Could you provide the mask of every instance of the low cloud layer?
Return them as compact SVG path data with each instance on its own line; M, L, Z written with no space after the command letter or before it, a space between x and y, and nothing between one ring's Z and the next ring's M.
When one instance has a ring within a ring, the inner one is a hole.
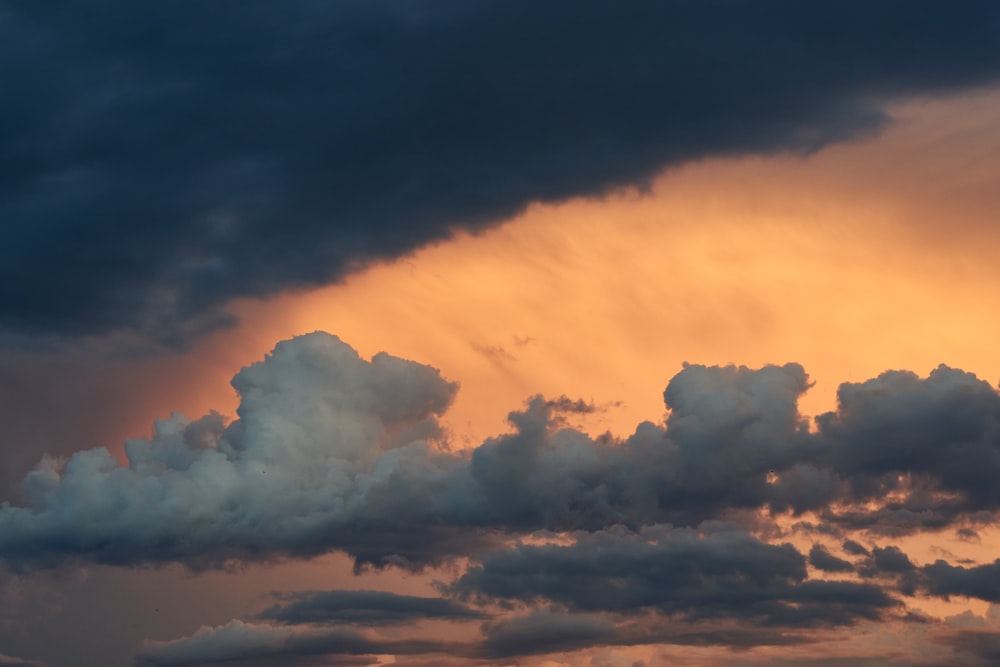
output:
M632 531L651 525L697 526L709 520L743 521L745 512L817 513L833 531L861 528L888 535L988 521L1000 503L993 481L1000 472L996 424L1000 418L1000 397L991 386L966 373L941 366L925 378L893 371L868 382L841 386L839 411L819 416L814 433L797 411L796 400L809 386L805 371L795 364L760 368L688 366L670 381L663 396L670 413L664 425L643 422L628 439L596 438L561 426L560 403L537 398L509 416L514 432L490 439L471 451L447 451L437 418L448 406L457 388L432 368L381 353L368 362L334 336L319 333L281 342L267 359L241 370L232 383L242 396L237 419L228 425L214 413L193 422L179 414L157 423L153 439L128 441L124 466L102 448L80 452L64 461L46 459L24 480L25 505L0 508L0 559L15 569L81 561L118 565L181 562L195 568L218 566L231 559L250 561L345 551L361 565L418 567L484 551L506 536L543 531L602 531L618 525ZM817 551L814 566L829 570L834 564Z
M351 624L367 626L396 625L425 620L469 621L486 619L490 615L449 599L403 595L382 591L358 590L354 591L315 591L282 596L282 603L269 608L260 615L262 619L283 624L323 623L328 624Z
M702 527L702 531L652 528L635 533L619 531L580 536L572 545L523 546L486 555L472 567L448 590L459 595L529 603L552 602L576 611L633 614L652 610L675 620L737 619L754 625L796 628L848 626L861 619L875 620L900 603L874 585L843 581L807 580L806 558L790 544L767 544L739 530Z
M228 0L206 4L104 0L90 7L60 1L8 3L0 20L0 56L9 103L0 116L0 220L0 340L26 342L123 332L175 346L232 320L221 308L232 298L329 283L375 259L399 256L461 228L477 229L503 220L535 201L556 201L646 183L664 167L707 156L811 150L876 130L886 122L885 104L902 97L945 93L998 80L1000 11L994 2L885 0L861 4L834 2L552 2L400 3Z

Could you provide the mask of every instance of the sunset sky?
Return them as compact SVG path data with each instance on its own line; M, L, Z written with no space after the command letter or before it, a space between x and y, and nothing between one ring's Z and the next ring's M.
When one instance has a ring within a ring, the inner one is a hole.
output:
M559 1L214 0L210 2L12 1L0 17L0 459L0 667L322 667L339 665L585 667L987 667L1000 663L1000 308L1000 5L991 2Z

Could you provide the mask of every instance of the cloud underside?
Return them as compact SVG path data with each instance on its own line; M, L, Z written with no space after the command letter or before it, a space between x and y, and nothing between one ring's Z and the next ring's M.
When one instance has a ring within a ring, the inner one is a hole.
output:
M62 1L13 3L0 21L0 51L9 103L0 115L0 220L0 334L22 342L127 332L171 346L232 321L221 309L228 300L332 282L376 259L396 257L462 228L478 229L510 217L531 202L597 195L622 186L643 186L664 167L707 156L807 151L877 130L886 122L885 104L909 95L942 93L991 82L1000 74L1000 10L994 2L887 0L866 3L812 2L553 2L399 3L229 0L195 5L102 0L97 12Z
M149 648L143 659L153 665L190 665L242 659L247 664L311 664L335 654L353 665L380 654L457 656L476 661L593 647L664 643L745 647L802 643L827 630L908 617L904 597L972 597L1000 603L1000 563L915 563L890 541L901 535L948 530L967 537L993 522L1000 498L1000 394L973 375L941 366L925 378L899 370L838 389L839 408L808 424L795 405L810 383L798 364L760 368L687 366L669 382L663 396L669 415L663 424L641 423L629 438L593 437L565 426L565 413L590 409L581 402L535 398L509 416L512 430L467 451L451 451L439 421L458 389L435 369L383 353L367 361L333 335L316 333L282 342L264 360L242 369L232 381L242 400L231 424L215 413L192 421L179 414L156 423L152 438L127 441L125 466L103 449L81 451L66 460L45 459L24 479L24 505L0 507L0 559L14 571L85 562L129 567L179 562L195 570L247 562L310 557L339 550L353 557L357 567L398 567L411 570L463 561L469 565L438 585L440 597L405 596L375 591L313 591L282 595L257 617ZM478 639L448 642L387 639L377 629L432 622L481 625ZM786 541L789 528L820 541L804 552ZM980 654L963 649L966 662Z

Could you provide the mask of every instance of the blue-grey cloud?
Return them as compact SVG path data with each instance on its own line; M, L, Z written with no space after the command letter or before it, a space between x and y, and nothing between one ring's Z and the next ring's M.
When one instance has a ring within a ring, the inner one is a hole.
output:
M709 520L741 521L760 512L818 512L835 531L860 526L891 533L986 520L1000 504L993 481L1000 472L1000 445L994 425L1000 417L1000 395L970 374L942 367L925 379L897 372L842 389L840 410L820 417L816 433L797 412L796 399L810 386L804 370L796 364L761 368L687 366L670 381L663 395L670 414L664 424L642 423L628 439L596 438L563 426L563 402L535 398L509 417L514 430L466 452L443 449L437 417L446 410L457 388L434 369L382 353L367 361L334 336L319 333L280 343L266 359L241 370L232 383L242 396L237 419L228 425L215 413L193 421L178 414L157 423L153 438L128 441L124 467L104 449L80 451L66 460L46 459L24 479L23 503L0 507L0 560L15 568L49 566L72 560L121 565L180 562L194 568L220 565L230 559L263 560L345 550L361 565L419 567L485 551L507 536L543 531L602 531L617 525L633 532L656 523L695 527ZM885 571L886 550L875 550L875 571ZM917 511L921 506L933 512L933 522Z
M877 129L886 121L885 104L903 96L946 92L995 81L1000 73L1000 8L986 0L877 0L865 3L714 0L710 2L574 1L390 2L294 0L145 3L111 0L88 4L18 1L7 3L0 19L0 75L7 100L0 118L0 332L7 341L127 332L170 345L232 321L221 307L230 299L331 282L375 259L397 256L462 228L480 228L511 216L530 202L601 194L619 186L643 185L664 167L705 156L784 151L806 152Z
M711 619L741 619L757 626L828 627L878 619L900 603L877 586L862 583L807 579L805 557L789 544L767 544L739 530L712 530L704 525L701 530L645 529L637 534L623 531L602 532L578 537L572 545L526 545L485 555L447 590L468 597L501 600L556 603L577 611L633 614L653 610L671 618L692 621Z

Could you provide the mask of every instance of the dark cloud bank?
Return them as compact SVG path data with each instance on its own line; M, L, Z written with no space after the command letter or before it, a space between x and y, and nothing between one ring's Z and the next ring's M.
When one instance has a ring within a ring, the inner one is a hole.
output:
M13 0L0 12L0 75L6 97L0 119L0 326L4 339L26 341L128 332L171 345L230 321L219 309L227 300L331 282L375 259L394 257L462 228L477 229L510 216L532 201L554 201L644 183L666 166L706 156L812 150L880 128L886 103L906 96L941 93L995 81L1000 73L1000 6L990 1L873 0L865 3L758 1L590 2L540 1L418 2L217 0L213 2L52 1Z
M965 372L940 366L927 377L892 371L863 383L841 385L838 410L818 417L812 431L795 404L810 382L798 364L751 368L687 366L670 381L663 395L670 412L664 424L642 423L629 438L593 437L565 427L559 411L582 409L575 401L535 398L510 416L512 433L489 439L471 451L450 452L438 421L458 389L430 367L381 353L368 362L334 336L318 333L281 342L265 360L242 369L232 382L242 397L236 420L228 424L216 414L191 421L179 414L157 423L153 438L128 441L126 466L101 449L82 451L65 460L45 459L24 481L25 504L0 507L0 560L16 572L80 562L139 567L179 562L195 570L240 562L309 557L334 550L348 553L359 567L397 567L416 570L469 558L469 567L439 584L440 599L369 591L316 591L284 595L257 617L147 648L142 660L151 665L240 664L315 664L337 655L350 664L369 664L371 655L448 655L475 662L588 647L664 643L741 647L801 643L816 631L908 616L901 595L974 597L1000 602L1000 564L916 564L890 542L893 536L927 530L965 531L992 522L1000 500L994 480L1000 475L1000 396L990 385ZM481 636L473 641L402 640L374 630L428 621L481 624ZM827 543L801 553L767 517L806 515Z

